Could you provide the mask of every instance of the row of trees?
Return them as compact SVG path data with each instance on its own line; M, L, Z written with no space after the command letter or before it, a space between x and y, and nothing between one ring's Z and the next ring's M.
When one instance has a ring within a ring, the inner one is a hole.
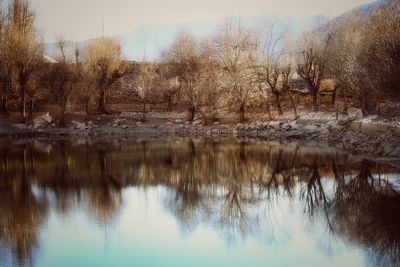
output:
M387 0L381 2L381 6L370 14L366 16L361 13L355 13L350 16L346 17L342 23L336 25L330 47L331 51L329 59L330 69L330 75L335 78L335 82L342 93L346 95L350 93L354 94L358 100L359 106L363 109L364 113L374 108L377 101L384 99L399 100L400 93L400 2L396 0Z
M123 58L120 44L112 39L102 38L84 48L82 58L80 49L75 49L73 55L69 55L67 47L68 43L61 37L57 43L57 47L59 51L57 60L48 59L44 54L44 45L34 26L35 15L28 0L12 0L7 8L0 9L0 67L1 111L9 113L9 103L17 103L23 119L27 118L26 108L29 107L30 115L34 108L34 102L38 89L47 89L55 104L61 108L61 115L65 115L71 94L75 93L84 104L87 111L93 93L98 92L98 111L106 112L105 106L106 97L111 87L130 70L129 65Z
M162 61L169 66L172 76L177 78L182 97L188 104L190 114L189 119L193 119L195 113L199 111L212 117L216 116L217 108L224 105L236 108L240 116L240 121L245 121L245 109L254 93L260 93L269 107L269 91L275 95L280 113L283 111L280 104L281 94L289 88L289 79L291 71L291 61L290 54L285 46L283 46L284 36L273 24L267 26L268 31L264 33L265 39L257 38L256 31L242 26L239 21L227 21L214 36L201 40L187 32L179 33L172 45L162 53Z
M178 35L174 42L162 55L163 61L171 66L175 75L178 79L182 94L187 101L191 116L200 106L215 107L215 101L221 100L215 94L224 95L230 107L235 107L240 115L240 122L245 120L244 112L255 93L266 101L267 110L271 117L270 102L273 98L279 114L283 113L281 102L282 97L288 97L291 101L295 115L297 116L296 106L291 93L294 80L301 80L307 86L312 97L312 109L318 111L318 97L324 82L332 85L332 102L334 106L337 93L344 97L346 108L348 96L353 98L352 104L361 108L364 114L374 109L378 101L391 100L398 100L400 79L400 2L389 0L383 2L379 8L367 14L357 11L330 21L319 22L313 29L304 32L296 38L291 38L287 30L273 23L268 23L260 30L245 28L236 21L229 21L221 27L216 34L203 40L197 40L191 33L183 32ZM210 98L215 99L209 103Z
M397 98L399 94L400 74L400 4L394 0L384 1L378 9L367 14L357 12L329 21L322 22L294 39L285 27L269 22L259 29L246 28L236 20L227 20L214 35L199 39L190 33L183 31L179 33L174 41L161 55L161 61L157 63L144 62L136 63L125 61L122 56L121 45L113 39L103 38L96 40L82 50L77 49L72 53L67 53L67 44L61 37L57 44L59 55L56 62L46 62L43 51L43 44L34 27L34 14L27 0L12 0L7 9L1 9L0 20L0 60L1 110L7 113L10 101L19 104L21 115L25 120L27 101L31 113L38 89L46 89L65 115L71 94L83 103L87 112L92 100L96 98L98 111L106 113L107 94L118 84L130 93L134 93L143 104L143 119L145 119L146 105L158 96L171 107L171 97L176 94L187 107L190 121L194 119L196 113L200 113L207 119L215 119L219 110L225 106L238 111L241 122L245 121L245 111L253 99L262 99L271 118L271 100L275 102L278 113L283 114L282 99L289 99L297 118L297 111L292 92L294 82L301 81L312 96L312 109L318 111L318 97L324 81L329 80L333 85L333 105L338 92L345 100L349 98L365 112L373 109L377 101Z

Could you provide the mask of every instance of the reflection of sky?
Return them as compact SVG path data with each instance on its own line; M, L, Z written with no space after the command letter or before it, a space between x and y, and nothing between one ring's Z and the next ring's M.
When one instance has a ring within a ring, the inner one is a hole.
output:
M93 225L83 210L77 209L69 213L69 218L60 218L55 211L51 213L46 227L43 231L40 250L36 258L37 266L168 266L357 266L364 265L362 252L342 242L339 237L329 238L326 222L318 215L310 222L297 195L291 199L284 197L279 197L279 204L270 205L270 209L264 213L268 219L260 217L260 231L256 234L232 243L227 242L217 227L204 221L190 232L182 232L176 219L163 205L163 201L170 192L162 187L145 190L134 188L128 189L123 192L124 205L121 209L120 215L111 225L105 226Z

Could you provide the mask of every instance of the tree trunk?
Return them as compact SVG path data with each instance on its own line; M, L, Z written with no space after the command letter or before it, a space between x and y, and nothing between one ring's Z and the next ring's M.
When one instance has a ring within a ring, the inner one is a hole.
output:
M100 97L98 107L98 111L102 113L107 113L106 106L106 91L102 89L100 92Z
M282 107L281 104L280 93L278 92L274 92L274 94L276 101L278 111L279 115L283 115Z
M312 103L313 107L313 111L316 111L314 112L318 111L318 91L314 91L313 94L313 101Z
M29 100L29 117L32 117L34 109L34 100L35 99L31 98Z
M20 87L21 85L21 101L20 112L23 119L24 123L26 122L26 96L25 85L21 84Z
M298 118L297 107L296 109L296 104L292 95L289 93L290 95L290 97L294 113L295 117L296 120Z
M168 98L168 104L167 109L170 113L172 110L172 97L170 98Z
M333 108L335 106L336 98L337 90L335 87L332 94L332 103L331 104Z
M7 91L9 90L5 89L4 88L4 92L2 100L2 110L5 115L9 114L8 113L8 93Z
M268 100L266 100L267 111L269 116L269 119L272 120L273 120L272 114L271 113L270 106Z
M65 126L66 122L66 105L62 107L61 115L61 119L60 122L61 126Z
M359 98L361 109L363 116L365 116L367 112L367 107L365 99L364 94L360 94Z
M85 101L85 112L87 116L89 113L89 103L90 101L91 100L87 99Z
M141 121L144 122L146 121L146 103L144 100L142 110L142 117Z
M86 99L84 100L85 114L85 120L88 121L89 119L89 111L90 99Z
M243 102L241 105L240 103L239 116L239 121L240 123L244 123L246 121L245 114L245 105Z
M192 105L189 107L188 113L189 111L188 119L189 121L193 121L195 116L195 110L196 112L195 107L196 106Z

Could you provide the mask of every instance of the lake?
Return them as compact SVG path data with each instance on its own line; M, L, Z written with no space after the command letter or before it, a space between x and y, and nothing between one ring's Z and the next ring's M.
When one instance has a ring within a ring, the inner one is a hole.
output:
M286 145L251 140L219 139L147 139L135 139L17 140L0 140L0 266L120 266L319 266L400 266L400 170L392 166L333 150L290 144Z

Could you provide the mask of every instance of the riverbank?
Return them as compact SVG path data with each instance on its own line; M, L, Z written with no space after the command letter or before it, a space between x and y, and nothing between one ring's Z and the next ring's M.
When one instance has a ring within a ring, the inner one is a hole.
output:
M335 119L330 118L326 119L305 117L294 120L287 119L268 121L255 121L243 124L225 123L216 122L212 125L204 125L200 119L190 122L179 119L152 118L144 123L131 118L119 115L104 115L87 118L77 116L68 122L65 127L60 127L53 123L50 116L45 114L36 118L31 125L19 124L4 125L0 126L0 138L17 138L26 137L31 138L44 137L48 138L67 137L107 138L130 137L224 137L253 138L284 143L299 142L334 148L356 154L362 154L369 157L376 157L400 160L400 124L397 120L391 121L380 121L372 117L357 120L346 117Z

